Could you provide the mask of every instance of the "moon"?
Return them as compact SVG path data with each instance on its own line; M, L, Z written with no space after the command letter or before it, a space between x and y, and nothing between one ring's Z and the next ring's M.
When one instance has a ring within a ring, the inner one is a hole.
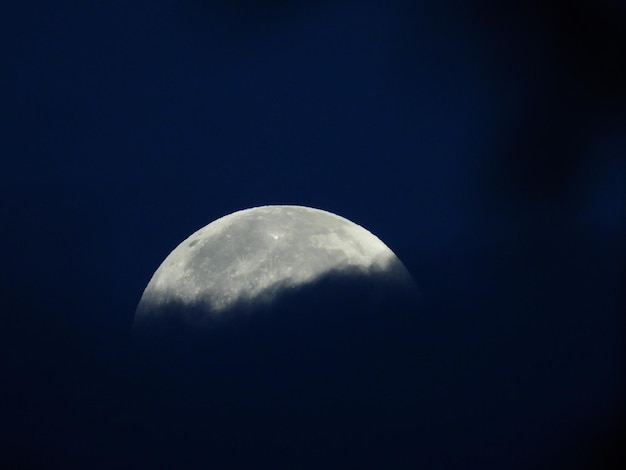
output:
M377 296L388 287L415 295L416 291L415 283L408 271L398 258L380 239L364 228L340 216L323 210L293 205L267 205L238 211L215 220L194 233L177 246L165 259L155 272L144 291L136 311L134 329L157 321L164 316L176 315L179 322L191 327L200 329L229 316L233 312L271 306L282 298L325 279L356 279L372 281L364 296Z
M349 467L355 455L371 450L373 458L390 445L389 436L399 435L419 421L415 401L419 362L420 303L416 285L405 266L382 241L364 228L333 213L302 206L272 205L242 210L222 217L190 235L165 258L145 288L135 315L130 359L138 417L136 434L147 454L167 452L171 443L183 442L205 454L207 442L220 442L212 448L211 459L245 459L234 466L247 467L246 456L264 459L261 466L276 468L302 467L302 456L319 460L313 467L324 467L325 455L335 455L341 447ZM369 429L366 441L360 438L363 429ZM402 441L394 449L403 452Z

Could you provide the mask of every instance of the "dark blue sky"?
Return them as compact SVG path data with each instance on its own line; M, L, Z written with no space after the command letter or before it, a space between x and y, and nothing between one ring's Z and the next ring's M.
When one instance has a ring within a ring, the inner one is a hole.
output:
M551 1L502 6L495 2L324 1L131 1L121 2L10 2L2 7L0 95L0 238L2 245L0 349L7 374L2 399L2 435L8 459L31 463L66 462L84 420L97 423L83 392L122 363L134 309L152 273L170 250L195 230L221 216L246 207L278 203L307 205L335 212L369 229L395 251L418 281L424 297L429 341L421 365L432 372L433 421L452 423L446 451L452 457L430 468L471 468L460 464L472 455L483 468L515 468L515 456L544 461L565 457L583 441L591 454L612 436L623 390L624 237L626 229L626 78L623 61L625 10L616 2L573 2L564 10Z

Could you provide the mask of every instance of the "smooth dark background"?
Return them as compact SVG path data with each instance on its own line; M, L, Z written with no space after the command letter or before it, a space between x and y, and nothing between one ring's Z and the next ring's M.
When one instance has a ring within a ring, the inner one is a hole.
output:
M439 427L434 439L422 429L402 436L429 457L422 468L534 468L557 465L606 468L618 451L623 427L624 241L626 229L626 74L626 10L620 1L527 2L379 1L134 0L99 2L4 2L0 10L0 363L0 463L32 468L120 466L132 452L132 436L122 440L128 411L126 357L133 311L153 271L176 244L206 223L235 210L263 204L301 204L332 211L370 229L398 254L418 282L423 296L424 344L415 374L426 378L414 405Z

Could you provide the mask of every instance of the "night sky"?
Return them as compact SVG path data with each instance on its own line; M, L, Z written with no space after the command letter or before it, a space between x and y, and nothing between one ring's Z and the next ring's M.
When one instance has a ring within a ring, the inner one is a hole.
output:
M624 333L626 244L626 9L620 1L518 2L288 0L181 0L70 2L4 2L0 10L0 264L0 466L23 468L130 468L171 466L178 454L180 467L228 468L215 440L193 444L139 437L157 419L139 414L135 384L148 395L151 387L129 364L130 332L135 308L153 272L178 243L209 222L240 209L267 204L299 204L331 211L367 228L387 244L409 269L421 290L420 327L406 363L415 399L403 410L415 423L398 425L388 441L405 443L403 455L390 443L377 445L379 462L365 459L367 437L345 441L353 454L347 459L341 441L322 458L328 468L405 468L459 469L608 468L617 457L624 427ZM240 457L240 468L260 468L268 463L256 455ZM145 453L169 447L168 461ZM233 419L245 427L250 416L243 412ZM175 421L185 429L184 411Z

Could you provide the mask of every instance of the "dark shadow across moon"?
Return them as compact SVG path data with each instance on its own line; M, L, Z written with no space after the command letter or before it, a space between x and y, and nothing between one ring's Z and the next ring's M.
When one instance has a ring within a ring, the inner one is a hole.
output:
M417 417L411 414L417 355L416 333L419 327L418 303L415 291L389 281L388 275L350 275L331 273L312 283L288 291L272 304L238 304L236 308L204 329L190 328L177 313L190 305L169 303L160 317L163 321L134 330L136 366L141 372L137 392L146 394L146 404L137 396L142 425L164 418L191 427L183 439L174 423L165 430L167 444L158 450L167 461L167 449L199 445L198 439L209 442L216 461L230 458L239 465L249 465L256 458L258 464L286 467L310 468L326 464L324 455L365 461L395 454L410 461L411 444L403 441L402 427L413 426ZM164 435L154 436L154 426L147 425L137 444L149 447ZM161 407L155 416L151 406Z

